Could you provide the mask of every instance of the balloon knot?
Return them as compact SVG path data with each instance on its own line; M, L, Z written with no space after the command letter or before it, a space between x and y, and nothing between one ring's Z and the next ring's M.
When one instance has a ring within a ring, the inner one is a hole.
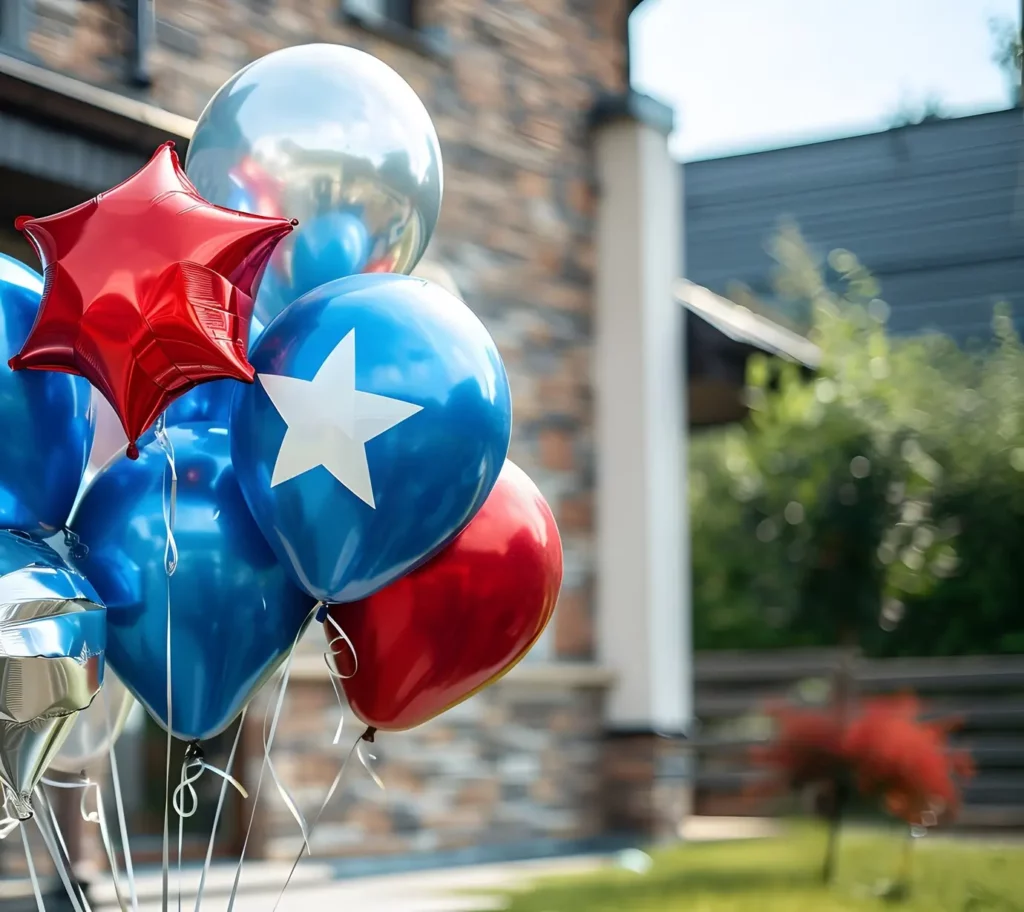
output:
M329 606L325 602L321 602L317 610L315 617L315 622L319 624L325 623L327 619Z
M366 730L361 736L361 740L370 743L374 743L377 730L374 726L369 726Z
M27 224L33 220L33 217L24 215L16 218L14 223L16 230L23 231Z
M129 443L126 452L127 459L136 460L139 458L139 449L137 443L134 441Z
M299 223L298 219L294 218L290 220L290 224L291 224L293 228L298 227Z
M185 763L190 763L198 761L201 762L205 760L205 753L199 741L195 740L189 742L186 746L184 759Z
M8 364L9 367L12 371L21 369L22 365L22 361L19 355L15 355L9 359Z

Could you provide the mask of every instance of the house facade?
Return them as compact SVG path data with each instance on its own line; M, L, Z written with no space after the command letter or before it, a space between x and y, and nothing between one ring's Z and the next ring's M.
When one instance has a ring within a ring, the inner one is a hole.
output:
M420 95L435 121L444 155L445 193L441 220L423 269L452 283L489 328L504 357L514 396L513 459L535 479L554 509L565 543L565 581L552 628L528 659L498 684L420 730L377 738L375 768L388 790L383 794L359 768L352 769L312 837L316 853L335 857L447 852L472 857L595 846L617 837L671 835L687 810L688 780L684 735L690 718L686 520L681 493L686 420L682 310L671 295L681 269L680 170L666 152L672 114L657 102L629 92L627 22L634 3L624 0L185 0L153 6L151 0L0 0L0 250L34 261L11 226L16 214L40 215L70 206L114 184L139 167L159 142L172 138L183 152L198 113L222 82L253 59L284 46L327 40L364 49L396 68ZM330 744L340 710L323 662L319 631L313 631L297 657L273 751L275 769L305 815L313 817L359 729L351 723L338 746ZM134 854L156 861L163 813L163 737L140 714L118 746ZM298 827L274 788L264 782L247 857L289 858L299 846ZM248 715L238 759L245 781L256 782L263 759L264 692ZM252 808L230 792L217 843L220 855L238 855ZM202 810L186 824L186 853L204 852L220 780L200 784ZM68 813L64 829L79 831L80 854L96 856L95 835ZM231 733L206 748L211 763L226 763Z

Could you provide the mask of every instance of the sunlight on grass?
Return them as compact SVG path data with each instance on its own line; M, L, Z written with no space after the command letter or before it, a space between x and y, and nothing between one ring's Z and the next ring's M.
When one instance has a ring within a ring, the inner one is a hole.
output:
M837 881L830 889L818 881L825 834L815 827L803 825L790 827L783 837L756 841L681 846L654 853L655 866L645 875L619 870L538 884L532 891L509 896L508 912L727 912L840 912L889 908L909 912L1024 912L1024 847L930 837L916 843L912 894L899 904L878 897L877 888L895 875L904 837L898 834L852 830L843 836Z

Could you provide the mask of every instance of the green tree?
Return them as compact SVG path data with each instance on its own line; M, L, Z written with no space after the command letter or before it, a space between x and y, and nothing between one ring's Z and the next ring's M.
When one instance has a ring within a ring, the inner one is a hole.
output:
M996 349L985 352L963 350L939 334L894 340L885 331L888 310L875 279L850 251L834 251L825 264L816 260L793 225L777 236L772 251L778 263L779 296L803 302L823 363L813 376L794 364L757 356L748 368L748 421L701 435L692 442L690 474L696 643L699 649L857 644L873 653L949 654L958 652L1024 650L1024 618L1017 618L1024 577L1016 552L1024 540L1024 352L1007 315L996 315Z

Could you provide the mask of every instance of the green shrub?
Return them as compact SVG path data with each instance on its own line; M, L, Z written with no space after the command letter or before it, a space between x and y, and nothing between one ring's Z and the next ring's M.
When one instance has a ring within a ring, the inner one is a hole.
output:
M993 343L985 349L963 349L939 334L892 339L885 330L888 308L874 279L851 252L834 251L825 265L817 262L792 226L776 239L780 292L790 299L789 312L804 314L822 354L821 368L812 375L797 365L759 356L749 361L747 393L750 413L745 423L695 435L689 452L696 648L763 648L858 643L871 655L935 655L1024 651L1024 350L1007 314L996 311Z

